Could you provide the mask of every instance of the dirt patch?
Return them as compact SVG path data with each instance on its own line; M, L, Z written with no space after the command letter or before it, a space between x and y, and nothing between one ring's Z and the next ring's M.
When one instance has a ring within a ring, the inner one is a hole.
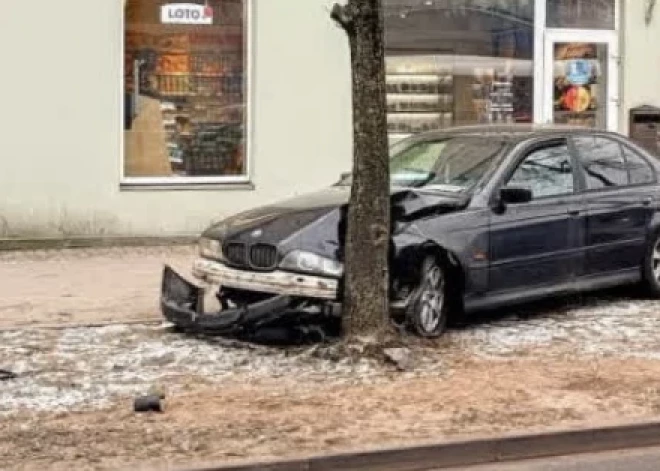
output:
M220 387L196 386L189 392L172 397L164 414L135 415L131 412L130 401L124 400L109 409L77 413L23 413L4 418L0 426L0 457L7 468L34 469L112 469L138 463L161 467L169 465L214 460L223 461L246 457L280 457L294 454L387 445L460 436L581 423L654 414L660 404L660 396L650 395L647 379L660 375L660 363L653 360L621 360L603 359L598 361L598 375L594 378L592 361L493 361L451 362L447 377L406 377L381 375L374 384L326 384L322 381L298 381L288 378L233 382ZM594 380L576 383L581 377Z

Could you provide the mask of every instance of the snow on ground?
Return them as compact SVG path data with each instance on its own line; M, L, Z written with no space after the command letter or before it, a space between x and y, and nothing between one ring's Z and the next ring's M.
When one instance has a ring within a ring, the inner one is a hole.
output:
M68 410L80 407L100 407L106 405L113 397L147 393L151 388L164 389L170 392L184 388L187 381L191 380L218 383L240 377L246 380L288 375L292 377L312 379L319 376L367 379L376 372L372 362L365 359L352 364L313 358L305 354L289 355L287 351L258 347L251 348L243 346L228 347L209 339L193 338L173 333L162 327L120 325L97 328L78 328L58 330L27 330L0 332L0 366L18 374L18 379L0 383L0 414L24 408L36 410Z
M453 332L449 335L453 345L484 355L509 355L525 349L527 353L544 355L549 348L571 351L578 355L616 355L620 357L636 357L650 359L660 359L660 301L620 299L587 300L583 306L566 305L558 309L543 313L535 312L533 307L523 308L514 315L490 322L473 324L466 329Z
M96 328L67 328L59 330L32 329L0 332L0 367L19 373L18 379L0 382L0 414L10 414L21 409L40 410L72 410L104 407L116 398L143 394L155 387L171 393L185 389L187 384L205 382L213 384L274 378L295 382L316 381L351 383L365 383L377 381L387 375L387 368L372 360L335 360L310 354L310 349L278 349L240 346L206 339L189 337L171 332L163 326L121 325ZM561 304L551 309L535 306L519 308L509 316L485 317L465 327L452 331L432 349L426 349L418 361L416 375L443 374L443 357L499 357L573 354L583 356L603 355L660 359L660 302L616 297L611 299L592 299L571 305Z

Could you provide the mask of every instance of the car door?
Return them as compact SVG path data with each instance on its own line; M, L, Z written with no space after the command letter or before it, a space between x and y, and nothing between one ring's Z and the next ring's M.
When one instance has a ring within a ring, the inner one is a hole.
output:
M655 172L645 158L628 146L618 140L605 135L581 135L573 138L579 158L587 205L586 224L586 243L584 276L592 276L603 275L637 269L642 261L645 249L647 227L653 212L654 185L656 180Z
M580 212L585 208L578 190L578 179L574 170L576 161L565 138L540 141L525 150L510 170L502 185L528 187L532 192L532 202L508 205L504 208L494 210L491 217L490 234L490 252L489 289L491 293L557 286L570 281L579 269L582 262L582 227L580 221Z

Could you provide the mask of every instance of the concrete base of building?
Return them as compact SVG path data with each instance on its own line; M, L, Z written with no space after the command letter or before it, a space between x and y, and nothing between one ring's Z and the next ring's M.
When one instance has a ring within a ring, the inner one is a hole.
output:
M71 237L36 238L0 238L0 251L56 250L63 249L92 248L125 247L138 247L184 245L191 245L196 243L198 237L191 235L182 235L178 236L125 236Z

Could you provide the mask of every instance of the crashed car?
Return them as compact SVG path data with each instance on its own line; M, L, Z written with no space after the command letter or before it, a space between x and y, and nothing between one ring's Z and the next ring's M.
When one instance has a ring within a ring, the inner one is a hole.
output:
M448 320L476 310L513 304L543 297L642 281L654 296L660 294L660 188L658 184L659 163L653 155L620 135L581 128L512 125L502 127L480 126L420 134L397 143L391 149L391 248L390 252L392 320L424 337L436 337L444 331ZM349 175L327 189L235 215L205 230L199 242L200 256L194 263L193 273L202 286L190 283L166 266L162 289L162 310L167 319L183 329L248 336L280 329L298 329L300 337L322 337L330 325L337 327L341 311L343 264L343 239L351 182ZM215 290L222 309L207 313L203 305L204 291Z

